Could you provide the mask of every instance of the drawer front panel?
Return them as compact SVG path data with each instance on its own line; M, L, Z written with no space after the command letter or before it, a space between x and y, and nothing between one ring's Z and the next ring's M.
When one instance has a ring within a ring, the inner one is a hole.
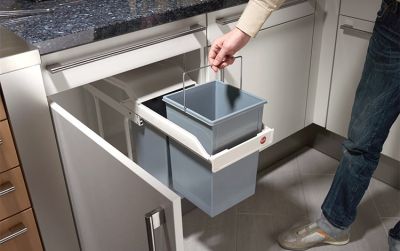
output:
M75 215L77 230L80 240L82 250L108 251L113 250L154 250L149 248L149 241L153 240L161 245L171 247L162 250L170 250L183 251L182 217L180 197L173 192L116 149L57 104L53 102L51 107L62 160L73 209ZM164 230L160 229L159 235L155 236L151 234L145 223L145 215L157 208L162 208L164 212L165 224L161 224ZM86 149L83 155L81 149Z
M3 103L3 102L0 98L0 121L5 120L6 118L6 114L5 109Z
M4 219L10 216L18 213L30 207L30 203L28 195L20 167L17 167L1 174L0 175L0 220Z
M0 250L13 251L41 251L43 250L33 214L32 209L27 210L19 214L7 219L0 222Z
M18 157L17 156L14 143L10 129L9 124L7 120L0 122L0 155L0 172L3 172L8 170L19 165Z
M47 95L55 94L68 89L86 84L150 64L169 58L189 52L200 49L206 46L206 15L204 14L176 22L170 23L139 31L98 42L47 55L42 58L42 65L47 65L43 72L43 76Z
M370 21L375 21L377 12L379 10L382 0L367 0L369 1L363 0L342 0L340 14L348 16L353 17Z
M209 45L219 37L223 35L233 29L236 25L242 13L246 6L246 4L241 5L221 10L214 12L208 14L209 25L208 26L208 43ZM314 13L314 1L310 0L309 1L293 0L286 0L284 5L279 9L273 12L261 28L262 30L294 20L310 15Z

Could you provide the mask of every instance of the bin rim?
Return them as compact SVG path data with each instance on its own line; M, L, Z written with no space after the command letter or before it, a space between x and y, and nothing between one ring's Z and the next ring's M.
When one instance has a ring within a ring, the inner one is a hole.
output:
M164 96L163 96L162 100L169 105L189 115L193 118L204 123L209 126L215 126L231 118L233 118L267 103L269 102L266 99L256 96L248 92L226 83L218 80L215 80L199 85L198 84L189 88L189 89L196 88L196 86L201 86L214 83L228 86L228 88L234 88L239 90L240 92L257 99L258 102L239 110L214 120L210 120L210 119L196 112L189 108L186 108L186 112L184 106L184 105L177 102L171 99L170 97L178 94L179 93L183 93L183 90L177 91Z

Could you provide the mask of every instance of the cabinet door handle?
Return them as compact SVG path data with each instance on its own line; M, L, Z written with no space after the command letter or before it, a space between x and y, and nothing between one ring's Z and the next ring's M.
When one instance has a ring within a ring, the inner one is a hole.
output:
M354 26L346 24L344 24L340 26L340 30L341 29L348 34L351 35L359 37L369 38L372 34L372 32L359 29L355 28L354 27Z
M236 16L225 17L216 19L216 23L220 25L227 25L238 21L239 20L241 15L234 15ZM281 5L280 9L286 8L305 2L306 2L309 0L287 0Z
M28 228L23 225L25 224L20 223L16 225L9 229L9 232L1 236L0 237L0 245L1 245L23 234L27 232L28 230Z
M13 186L11 182L7 182L0 185L0 197L1 197L16 190L15 186Z
M64 71L70 69L78 67L86 64L91 63L129 52L160 43L188 35L206 30L206 27L201 25L197 24L192 26L188 29L174 34L154 39L141 43L108 52L91 57L86 58L81 60L79 60L63 65L56 64L47 66L46 69L50 71L52 74Z
M156 249L155 230L165 223L165 214L163 209L162 208L158 208L146 214L145 217L146 227L148 238L149 251L156 251Z

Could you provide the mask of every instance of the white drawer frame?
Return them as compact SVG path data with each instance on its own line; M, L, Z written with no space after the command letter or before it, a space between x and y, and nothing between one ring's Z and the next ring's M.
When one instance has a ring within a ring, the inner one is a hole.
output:
M186 53L195 50L204 48L206 45L206 14L162 25L116 37L66 50L42 56L42 71L47 95L51 95L105 78L162 60Z

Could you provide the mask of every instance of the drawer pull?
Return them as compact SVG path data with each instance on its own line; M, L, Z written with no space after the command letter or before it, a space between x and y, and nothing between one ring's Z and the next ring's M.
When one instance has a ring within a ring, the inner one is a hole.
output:
M15 186L12 185L12 183L8 182L5 183L0 185L0 197L1 197L16 190Z
M149 251L156 251L156 246L155 233L154 231L162 225L165 224L165 214L163 209L162 208L158 208L150 212L145 215L145 219L148 239Z
M50 65L46 67L49 71L53 74L81 66L87 64L102 60L115 56L136 50L153 45L181 37L202 31L203 31L207 28L201 25L197 24L192 26L187 30L182 31L175 34L169 35L144 42L127 47L119 49L91 57L73 62L63 65L55 64L57 65Z
M372 32L359 29L355 28L352 25L344 24L340 26L340 30L341 29L348 34L351 35L359 37L362 36L368 38L372 35Z
M240 18L241 15L234 15L236 16L225 17L216 19L216 23L220 25L227 25L231 23L237 22ZM309 0L287 0L281 5L280 9L286 8L305 2L306 2Z
M27 227L26 227L21 223L17 224L19 225L14 226L9 229L9 233L7 233L1 236L0 239L0 245L1 245L23 234L27 232L28 231Z
M2 145L4 143L2 139L0 139L0 145Z

